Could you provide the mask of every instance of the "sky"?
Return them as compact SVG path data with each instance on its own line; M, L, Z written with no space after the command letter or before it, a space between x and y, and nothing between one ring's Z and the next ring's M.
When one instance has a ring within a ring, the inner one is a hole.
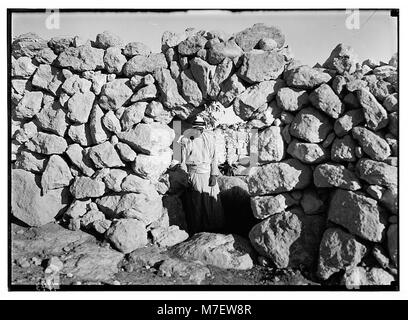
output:
M14 36L29 32L33 32L46 39L56 36L67 36L78 35L84 38L94 40L97 34L108 30L118 35L126 42L137 41L145 43L155 52L160 51L162 33L167 30L179 33L188 27L207 30L222 30L231 35L256 23L263 23L280 27L286 37L286 41L296 58L304 63L312 66L316 63L323 63L337 44L342 43L351 45L362 61L369 58L387 62L397 50L397 19L390 16L389 12L384 10L359 11L359 28L351 29L346 27L349 15L346 10L336 11L244 11L236 13L225 11L205 10L207 11L161 12L93 12L71 13L63 12L59 13L59 29L47 29L46 24L48 13L13 13L12 20L12 35Z

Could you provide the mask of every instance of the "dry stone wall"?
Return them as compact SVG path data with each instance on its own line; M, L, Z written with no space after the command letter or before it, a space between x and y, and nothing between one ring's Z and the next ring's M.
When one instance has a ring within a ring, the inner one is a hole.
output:
M370 60L360 61L351 48L339 43L322 65L308 66L294 59L279 28L258 24L230 36L218 31L198 31L191 28L180 34L165 32L162 38L162 52L154 53L141 42L124 43L119 37L108 32L99 33L94 42L76 37L53 38L47 41L34 34L24 34L13 39L11 50L12 215L29 226L40 226L56 219L63 219L71 230L86 229L106 237L118 251L129 253L151 241L159 246L172 246L188 238L180 196L186 185L186 176L172 160L172 143L176 137L171 125L174 118L189 121L215 100L233 111L246 122L243 128L221 135L217 148L226 150L218 160L233 163L247 155L249 129L258 129L258 165L250 170L247 180L253 214L259 221L249 233L249 239L263 262L282 268L308 266L322 281L344 270L344 284L352 283L357 277L366 284L388 284L396 273L398 258L397 237L398 225L398 82L397 55L387 63Z

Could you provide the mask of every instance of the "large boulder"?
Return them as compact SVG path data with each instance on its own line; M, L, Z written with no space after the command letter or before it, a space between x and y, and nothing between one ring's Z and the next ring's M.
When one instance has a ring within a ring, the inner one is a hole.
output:
M317 273L320 278L324 279L328 279L331 275L347 268L355 266L360 263L367 252L367 247L352 235L338 228L328 228L325 232L321 241Z
M388 117L387 112L385 109L368 90L364 89L360 89L362 90L357 90L357 98L363 109L364 117L366 121L368 128L375 131L379 130L387 126L388 122Z
M277 163L273 163L251 168L248 178L248 184L250 195L260 195L280 193L297 189L303 189L310 184L312 175L311 169L294 158Z
M118 133L119 140L126 143L134 149L149 155L159 155L161 152L166 150L172 143L175 137L175 133L173 129L166 125L158 123L154 123L150 124L140 123L134 128L128 131Z
M273 196L259 196L251 197L251 205L252 211L256 219L263 219L275 214L285 211L285 209L297 203L288 193L283 193Z
M129 78L133 77L135 75L145 76L149 73L153 73L157 68L167 68L167 62L164 54L160 53L153 54L148 55L150 56L137 55L132 58L125 63L123 67L122 71L125 76Z
M46 194L42 194L39 184L39 179L33 174L27 171L19 169L13 169L11 177L12 190L11 193L11 211L12 215L21 221L30 226L38 227L53 221L55 216L57 216L61 210L65 208L67 204L67 190L63 188L53 190L49 190Z
M104 63L103 59L105 51L102 49L94 48L90 46L83 45L78 47L70 47L60 54L57 59L57 64L62 68L69 68L74 71L79 72L95 70L104 69Z
M97 198L103 196L105 192L105 185L102 181L83 176L75 178L74 182L70 185L70 191L74 198L76 199L93 198Z
M15 58L24 57L29 57L31 58L36 56L42 49L47 48L47 42L36 34L31 32L29 33L23 34L17 37L13 40L11 45L12 53Z
M94 93L90 92L83 93L77 92L69 99L67 103L68 109L68 113L67 115L69 119L77 123L87 123L95 98Z
M123 42L120 38L120 37L108 31L105 31L97 35L94 43L96 48L107 49L111 47L119 47L119 48L123 46Z
M394 166L389 165L383 162L363 158L358 161L356 168L360 178L373 185L379 185L387 187L394 187L398 185L398 168Z
M265 38L273 39L277 44L278 48L281 48L285 43L285 36L279 28L275 26L269 26L262 23L258 23L253 25L253 26L243 30L238 33L234 35L235 42L241 47L243 51L249 51L255 48L261 39L267 39Z
M361 185L358 179L354 173L343 166L344 165L336 164L324 163L326 164L321 164L316 167L313 174L314 178L314 183L317 187L322 188L334 187L349 190L357 190L361 189Z
M103 143L89 148L88 153L89 158L92 160L96 168L103 168L120 167L124 167L125 165L121 160L113 145L107 141Z
M341 282L348 288L360 288L360 286L389 286L395 280L393 276L389 273L383 269L375 267L367 270L366 268L358 266L354 266L356 267L348 268L346 271Z
M68 126L67 115L65 110L61 106L58 102L49 103L45 104L41 110L36 116L38 126L47 131L58 134L60 136L64 136Z
M43 97L43 93L40 91L25 91L24 95L15 108L14 111L16 118L21 119L29 119L35 116L41 109Z
M391 155L391 151L390 147L385 139L384 139L379 135L363 127L354 127L352 131L353 138L356 139L363 150L371 159L379 161L383 161Z
M258 137L258 158L260 162L273 162L282 160L284 156L284 143L280 127L275 126L271 126L261 132Z
M336 70L340 75L346 72L352 74L356 69L358 61L357 56L351 47L343 44L338 44L333 50L328 58L323 65L326 68Z
M337 119L341 115L344 110L344 107L341 101L328 84L324 83L314 90L309 96L311 104L331 117Z
M290 127L290 134L293 136L311 143L318 143L323 141L332 129L332 125L330 123L329 118L312 107L309 107L304 109L297 113Z
M32 79L32 85L39 88L49 92L54 95L57 95L57 92L63 82L64 82L65 78L63 74L60 69L51 66L47 64L41 64L36 71Z
M67 148L67 144L66 140L62 137L52 134L42 132L38 132L33 138L26 143L27 149L34 152L42 154L50 155L55 154L60 154L64 153Z
M252 51L245 53L243 59L242 64L238 72L238 76L249 83L255 83L270 80L276 80L282 73L284 69L285 64L285 60L284 56L277 51Z
M134 162L132 167L135 173L139 176L143 178L148 179L154 182L157 182L161 175L167 170L171 163L172 159L172 149L167 149L159 154L155 155L138 154Z
M50 190L58 189L63 187L68 186L73 178L69 167L67 163L60 156L56 155L52 155L49 159L41 178L41 184L43 192L46 193Z
M308 66L299 66L289 70L285 74L285 80L288 86L295 88L304 89L312 89L318 86L331 80L331 75L317 68L312 68Z
M314 163L319 163L323 161L328 158L328 153L326 149L324 149L321 145L313 143L308 143L300 142L296 139L292 140L287 149L287 152L293 157L305 163L311 164Z
M293 89L288 87L284 87L279 90L276 97L277 105L282 109L288 111L298 111L304 107L309 103L309 97L307 91L299 89Z
M126 254L131 252L137 249L145 246L148 242L147 235L144 224L134 219L122 219L115 221L112 225L107 231L105 235L106 237L112 244L116 249Z
M128 79L116 79L113 81L109 82L102 86L101 93L98 101L99 105L102 109L115 111L124 105L130 98L134 93L128 85L129 82Z
M225 58L234 59L240 57L243 53L242 49L237 45L235 41L231 39L225 42L221 42L212 44L210 49L207 52L207 59L209 63L216 65L221 63L223 62Z
M253 268L253 262L251 256L253 255L253 251L249 243L242 237L230 234L226 235L214 233L209 233L204 232L196 234L187 241L177 245L173 252L178 256L190 260L198 260L206 264L212 265L220 268L227 269L247 270Z
M337 189L334 194L331 200L328 215L329 220L342 226L348 230L351 233L369 241L378 242L382 241L385 228L380 207L377 201L362 194L354 192Z

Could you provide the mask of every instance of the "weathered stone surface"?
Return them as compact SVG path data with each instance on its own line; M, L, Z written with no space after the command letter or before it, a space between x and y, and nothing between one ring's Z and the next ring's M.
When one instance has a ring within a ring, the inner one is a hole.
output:
M176 81L171 77L170 71L164 68L160 68L155 71L154 76L160 90L161 96L160 94L160 99L164 106L170 109L177 109L182 107L187 104L183 97L179 94ZM190 114L186 114L186 118L187 116Z
M233 39L232 39L225 42L221 42L213 44L207 52L208 52L208 54L207 59L210 64L214 64L216 65L221 63L225 58L234 59L240 57L243 53L242 49L239 47Z
M159 155L162 151L167 149L173 141L175 136L175 131L168 126L158 123L147 124L141 123L131 130L124 132L119 133L118 136L119 140L123 141L133 148L147 154L152 155Z
M104 63L103 59L104 55L104 50L95 48L88 46L84 45L76 48L72 47L69 48L60 54L57 59L57 64L62 68L69 68L73 70L78 72L95 70L104 69Z
M253 268L253 262L251 257L253 253L251 246L247 241L239 236L229 234L227 235L203 232L196 234L187 241L177 245L174 249L175 254L185 259L198 260L205 264L213 265L225 269L247 270Z
M128 85L129 82L128 79L116 79L102 86L101 93L99 97L98 103L101 108L107 110L111 110L115 111L124 105L131 97L133 93L131 89Z
M36 114L37 124L43 129L50 132L58 134L60 136L64 136L68 126L66 112L62 109L60 104L57 102L45 104L39 113Z
M309 103L309 96L305 90L295 89L286 87L280 89L277 93L276 100L278 106L284 110L289 111L298 111L304 107Z
M48 155L55 154L61 154L65 151L67 147L67 143L64 138L53 134L49 134L41 132L38 132L31 140L26 143L27 149L34 152Z
M139 55L144 56L149 56L151 52L151 49L146 45L140 42L130 42L124 47L123 52L124 55L129 58Z
M142 154L138 154L133 165L133 169L136 174L143 178L148 179L156 182L159 178L167 169L170 166L172 158L172 152L169 148L168 150L161 153L157 155L148 155Z
M128 144L120 142L118 142L115 146L115 147L117 150L119 155L123 161L127 162L131 162L135 160L137 154L136 153Z
M82 147L78 144L72 144L67 147L66 153L70 159L72 163L78 167L86 176L92 176L95 172L89 159L86 155Z
M329 118L324 115L315 109L310 107L308 107L298 112L293 121L290 128L290 134L293 136L311 143L318 143L323 141L331 130L332 127L329 121Z
M89 117L89 133L93 142L93 143L98 144L105 142L109 137L109 131L103 126L102 119L104 116L104 114L100 107L96 104L94 104Z
M386 97L383 102L383 105L388 112L394 112L399 110L398 94L396 93L392 94L391 94Z
M364 115L362 110L360 109L353 109L355 110L350 110L346 112L343 116L337 119L334 124L334 129L335 133L339 136L343 136L353 129L353 127L357 126L358 125L364 121Z
M181 91L184 98L187 102L197 107L198 106L202 103L203 97L200 89L193 77L191 70L188 69L180 73L181 87Z
M18 104L15 109L15 114L18 119L32 118L33 117L40 111L42 103L43 95L44 94L40 91L26 91L23 97Z
M188 282L195 284L201 284L206 278L206 277L211 275L210 271L202 262L198 261L187 261L180 259L170 258L161 263L159 269L160 275L165 276L176 276L186 278Z
M398 252L398 225L396 224L391 224L388 229L387 232L387 236L388 252L390 257L396 266L398 266L398 261L399 257Z
M355 152L356 144L352 138L351 139L350 135L347 135L342 138L336 138L333 142L331 149L331 160L338 162L346 161L347 162L354 162L356 159Z
M395 280L393 276L389 273L383 269L379 268L374 268L367 270L363 267L356 266L347 269L343 277L342 282L347 288L351 288L355 287L358 288L361 286L369 286L373 285L378 286L386 286L390 285Z
M27 171L19 169L13 169L11 179L12 183L11 204L11 212L13 216L30 226L41 226L54 220L54 218L61 210L65 208L67 202L65 189L62 188L50 191L43 195L42 196L41 189L37 183L38 179L35 175Z
M71 46L73 46L73 38L71 37L53 37L48 41L48 45L57 55L61 53Z
M285 211L285 209L295 204L296 202L288 193L282 193L284 194L279 194L275 196L259 196L251 197L251 204L252 212L257 219L263 219L275 214Z
M106 69L108 73L119 74L121 74L123 66L127 61L125 56L121 54L121 49L117 47L110 47L105 51L104 60L105 69Z
M219 101L218 100L218 96L220 92L222 85L224 81L227 81L232 74L234 64L232 60L230 59L226 59L217 65L214 71L214 73L210 81L210 85L208 93L208 95L211 99Z
M125 109L120 120L124 131L131 129L136 125L141 122L144 116L147 105L147 103L145 102L136 102ZM122 135L127 135L126 133L122 133Z
M379 135L363 127L355 127L352 131L354 140L355 138L363 150L371 159L375 160L382 161L389 157L391 154L390 146L388 144L385 139L384 139Z
M73 178L69 167L65 161L61 157L57 155L52 155L49 159L41 178L41 184L43 192L46 193L50 190L58 189L63 187L68 186Z
M364 180L370 184L383 186L388 187L398 186L398 168L385 163L364 158L358 161L356 168L360 178Z
M151 230L151 234L153 238L153 243L154 243L161 247L170 247L182 242L188 239L188 233L183 230L180 230L178 226L173 225L167 228L158 228Z
M190 69L193 77L197 83L201 91L204 98L206 98L210 88L210 83L212 79L216 69L216 67L207 63L206 61L200 58L196 57L190 61Z
M74 181L71 185L70 190L71 193L75 199L94 198L100 197L104 195L105 191L105 184L101 181L90 178L88 177L82 176L80 177L76 177Z
M398 137L399 135L399 113L397 112L393 112L388 115L389 122L388 127L389 132L395 136Z
M178 50L179 54L189 56L193 55L199 51L200 49L204 48L205 45L207 41L208 40L204 37L199 35L193 35L182 41L178 44Z
M121 186L123 181L128 174L125 170L119 169L111 169L106 173L108 174L104 175L103 180L104 181L107 188L115 192L119 192L123 191Z
M309 96L310 101L314 107L322 111L331 117L336 119L344 112L344 107L341 101L337 95L333 91L330 86L324 83L314 90Z
M355 174L351 171L347 169L342 165L338 164L332 164L326 163L317 166L314 171L314 183L316 186L321 188L334 187L340 188L348 190L356 190L361 189L361 185L358 179Z
M12 77L30 78L32 74L36 71L37 67L32 63L32 59L28 57L21 57L12 61L11 73Z
M114 147L110 142L106 141L106 142L100 144L89 148L88 153L89 158L92 160L96 168L102 168L123 167L125 166L121 160Z
M285 43L285 36L279 28L275 26L269 26L262 23L258 23L234 35L235 42L241 47L243 51L249 51L256 47L260 40L266 38L273 39L277 44L278 48L282 47Z
M358 61L356 55L351 47L343 44L338 44L333 50L328 58L323 65L323 67L336 70L340 74L347 72L351 74L356 70L356 66Z
M364 89L360 90L357 90L357 97L363 109L364 115L368 128L372 130L376 131L383 128L387 126L388 120L387 112L370 92Z
M104 116L102 120L102 122L106 129L116 134L122 131L121 125L119 120L115 114L112 110L109 110Z
M129 253L138 248L144 247L147 243L147 233L143 224L135 219L122 219L115 221L106 233L106 237L112 244L116 249L124 253Z
M385 227L380 216L380 208L377 202L373 199L355 192L338 189L335 191L330 203L328 215L329 220L346 228L351 233L369 241L380 242L383 238L383 234Z
M240 117L244 120L248 120L253 116L255 112L262 108L266 108L266 104L271 101L276 94L277 94L278 90L284 86L283 80L277 79L279 80L275 80L265 81L254 85L249 87L243 92L237 96L234 102L234 112Z
M280 127L272 126L260 132L258 139L258 158L260 162L273 162L282 160L284 156L284 143Z
M94 93L90 92L83 93L77 92L69 99L67 104L68 108L68 115L67 113L68 118L77 123L87 123L95 98Z
M242 65L238 71L238 75L243 79L249 83L255 83L270 80L276 80L283 72L285 64L285 60L284 56L277 51L251 51L244 54Z
M286 268L289 264L290 246L300 237L301 229L301 223L297 216L289 212L285 211L274 215L264 220L253 227L250 232L249 235L250 240L256 251L263 256L268 258L279 268Z
M321 145L312 143L306 143L300 142L296 140L292 140L287 149L287 152L293 157L305 163L319 163L327 159L328 155L327 150L321 147Z
M137 55L127 61L123 67L122 71L125 76L129 78L135 75L139 75L143 76L149 73L153 73L157 68L167 68L167 62L164 54L160 53L155 53L148 56Z
M108 49L110 47L121 47L123 46L123 42L120 38L120 37L108 31L104 31L96 36L95 45L98 48L104 49Z
M331 80L331 76L328 74L317 68L312 68L308 66L299 66L289 70L285 74L285 80L288 86L295 88L304 89L312 89L318 86Z
M31 32L29 33L23 34L17 37L13 40L11 45L12 51L13 56L17 59L24 56L32 58L32 57L36 56L38 52L47 47L47 42L36 34Z
M46 163L46 158L42 157L39 155L27 151L23 151L19 154L18 158L14 163L14 168L17 169L23 169L34 173L38 173L43 171L45 167Z
M245 91L245 87L242 82L237 76L237 75L234 74L224 82L221 86L221 90L219 94L218 99L224 106L224 107L228 107L233 101L236 97Z
M289 191L296 189L302 189L310 184L312 174L310 168L306 166L297 160L293 159L289 159L281 162L268 164L258 167L251 168L248 179L248 185L250 194L255 195L274 194Z
M157 97L157 90L155 85L154 84L150 84L148 85L143 87L137 90L137 91L131 98L131 102L145 101L149 101Z
M367 247L349 233L337 228L328 228L324 234L320 246L320 250L317 275L323 279L327 279L332 275L349 267L353 267L359 264L367 252Z
M79 144L84 147L86 147L92 144L92 138L90 134L89 126L87 124L83 124L77 125L72 124L69 128L68 131L68 136L75 142Z

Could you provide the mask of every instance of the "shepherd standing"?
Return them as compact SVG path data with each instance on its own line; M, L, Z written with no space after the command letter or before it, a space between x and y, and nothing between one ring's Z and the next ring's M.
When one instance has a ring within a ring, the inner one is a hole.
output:
M204 231L209 231L216 232L222 229L224 222L224 216L219 194L219 187L217 183L217 177L219 173L217 161L215 135L211 130L205 130L206 125L202 118L197 117L193 124L194 133L189 136L185 136L181 139L182 151L182 159L181 164L182 168L188 172L189 180L189 186L184 195L184 206L188 227L191 234Z

